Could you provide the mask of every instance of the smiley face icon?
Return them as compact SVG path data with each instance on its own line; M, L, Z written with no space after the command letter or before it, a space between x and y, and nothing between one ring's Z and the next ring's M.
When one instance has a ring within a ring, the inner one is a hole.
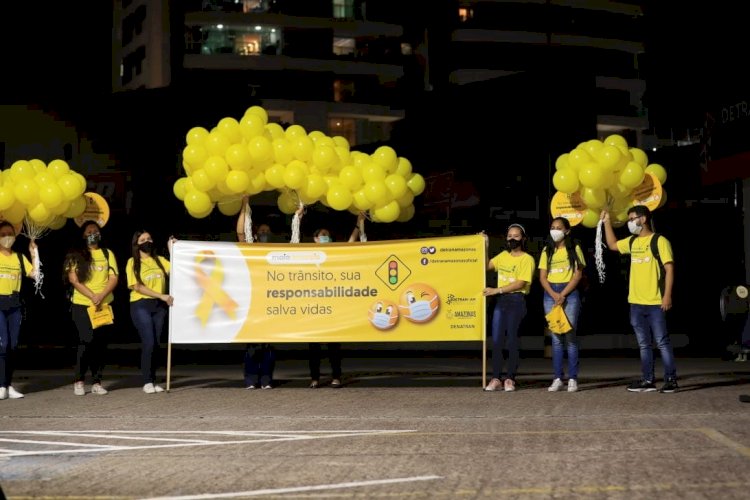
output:
M381 299L372 304L368 311L369 322L377 329L385 331L395 327L398 322L399 316L398 306L392 301Z
M440 300L438 294L431 286L421 283L417 283L409 286L405 289L400 298L399 308L400 314L408 320L415 323L426 323L433 319L437 314L440 304Z

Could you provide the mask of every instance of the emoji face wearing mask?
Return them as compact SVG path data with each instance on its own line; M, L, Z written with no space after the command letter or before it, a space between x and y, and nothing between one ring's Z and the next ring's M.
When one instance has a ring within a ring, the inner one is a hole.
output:
M414 323L425 323L430 321L436 316L439 309L440 303L438 294L431 286L424 284L413 284L406 288L401 297L399 308L401 316Z
M399 315L397 304L387 300L379 300L373 304L368 311L368 317L371 324L376 328L383 331L391 329L398 323Z

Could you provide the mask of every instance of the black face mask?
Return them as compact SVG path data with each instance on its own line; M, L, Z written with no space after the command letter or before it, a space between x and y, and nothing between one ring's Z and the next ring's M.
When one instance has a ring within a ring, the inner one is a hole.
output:
M138 249L142 252L149 254L151 254L153 249L153 242L149 241L144 242L138 245Z
M508 239L506 243L508 248L511 250L514 250L521 247L523 241L514 239Z

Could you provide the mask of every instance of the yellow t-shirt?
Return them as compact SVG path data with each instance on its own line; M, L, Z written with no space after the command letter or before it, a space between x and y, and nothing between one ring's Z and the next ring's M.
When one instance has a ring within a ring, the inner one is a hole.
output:
M546 246L542 251L538 267L538 269L542 269L547 270L547 279L549 283L567 283L571 281L573 277L574 271L570 266L567 249L565 246L559 248L555 248L550 265L548 270L548 264L547 251ZM580 245L575 245L575 251L581 263L581 270L585 265L585 259Z
M113 252L108 249L109 257L108 262L102 249L91 250L92 260L90 275L88 281L83 284L93 292L98 293L104 290L108 282L110 275L117 275L117 263ZM89 306L93 305L90 299L82 294L75 287L72 298L72 304ZM113 294L109 293L102 302L109 305L113 300ZM68 272L76 270L75 266L65 270Z
M490 259L497 273L497 287L503 287L518 280L524 280L526 284L519 292L528 295L533 277L535 265L534 259L529 253L524 253L519 256L513 256L509 251L504 251Z
M653 234L648 236L635 238L632 245L632 253L630 247L630 237L616 241L618 249L621 254L631 254L631 261L628 302L633 304L646 305L661 305L662 297L658 283L659 273L658 264L651 251L651 241ZM664 264L673 262L673 256L670 242L662 235L658 241L658 247L661 260Z
M21 265L19 259L19 255L12 251L11 254L7 255L0 253L0 295L11 295L12 293L20 291L22 274ZM31 264L24 254L20 254L23 260L27 277L31 277L33 269Z
M151 256L141 260L141 267L140 274L143 284L148 288L160 294L166 293L166 276L155 260ZM126 265L127 285L131 290L130 295L130 303L142 299L154 299L154 298L140 293L132 288L138 283L134 271L134 260L131 256ZM161 256L158 257L168 275L170 271L170 262L165 258Z

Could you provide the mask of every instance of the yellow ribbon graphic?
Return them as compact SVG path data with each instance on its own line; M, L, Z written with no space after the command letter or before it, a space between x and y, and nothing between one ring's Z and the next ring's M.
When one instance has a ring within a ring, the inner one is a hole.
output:
M196 266L195 270L197 283L204 290L204 294L196 310L196 314L201 321L202 325L205 326L208 320L215 303L233 320L237 317L235 313L238 304L220 287L224 277L223 268L218 258L216 258L213 251L206 250L199 253L196 259ZM214 265L210 275L206 275L200 265L203 261L209 259L214 260Z

